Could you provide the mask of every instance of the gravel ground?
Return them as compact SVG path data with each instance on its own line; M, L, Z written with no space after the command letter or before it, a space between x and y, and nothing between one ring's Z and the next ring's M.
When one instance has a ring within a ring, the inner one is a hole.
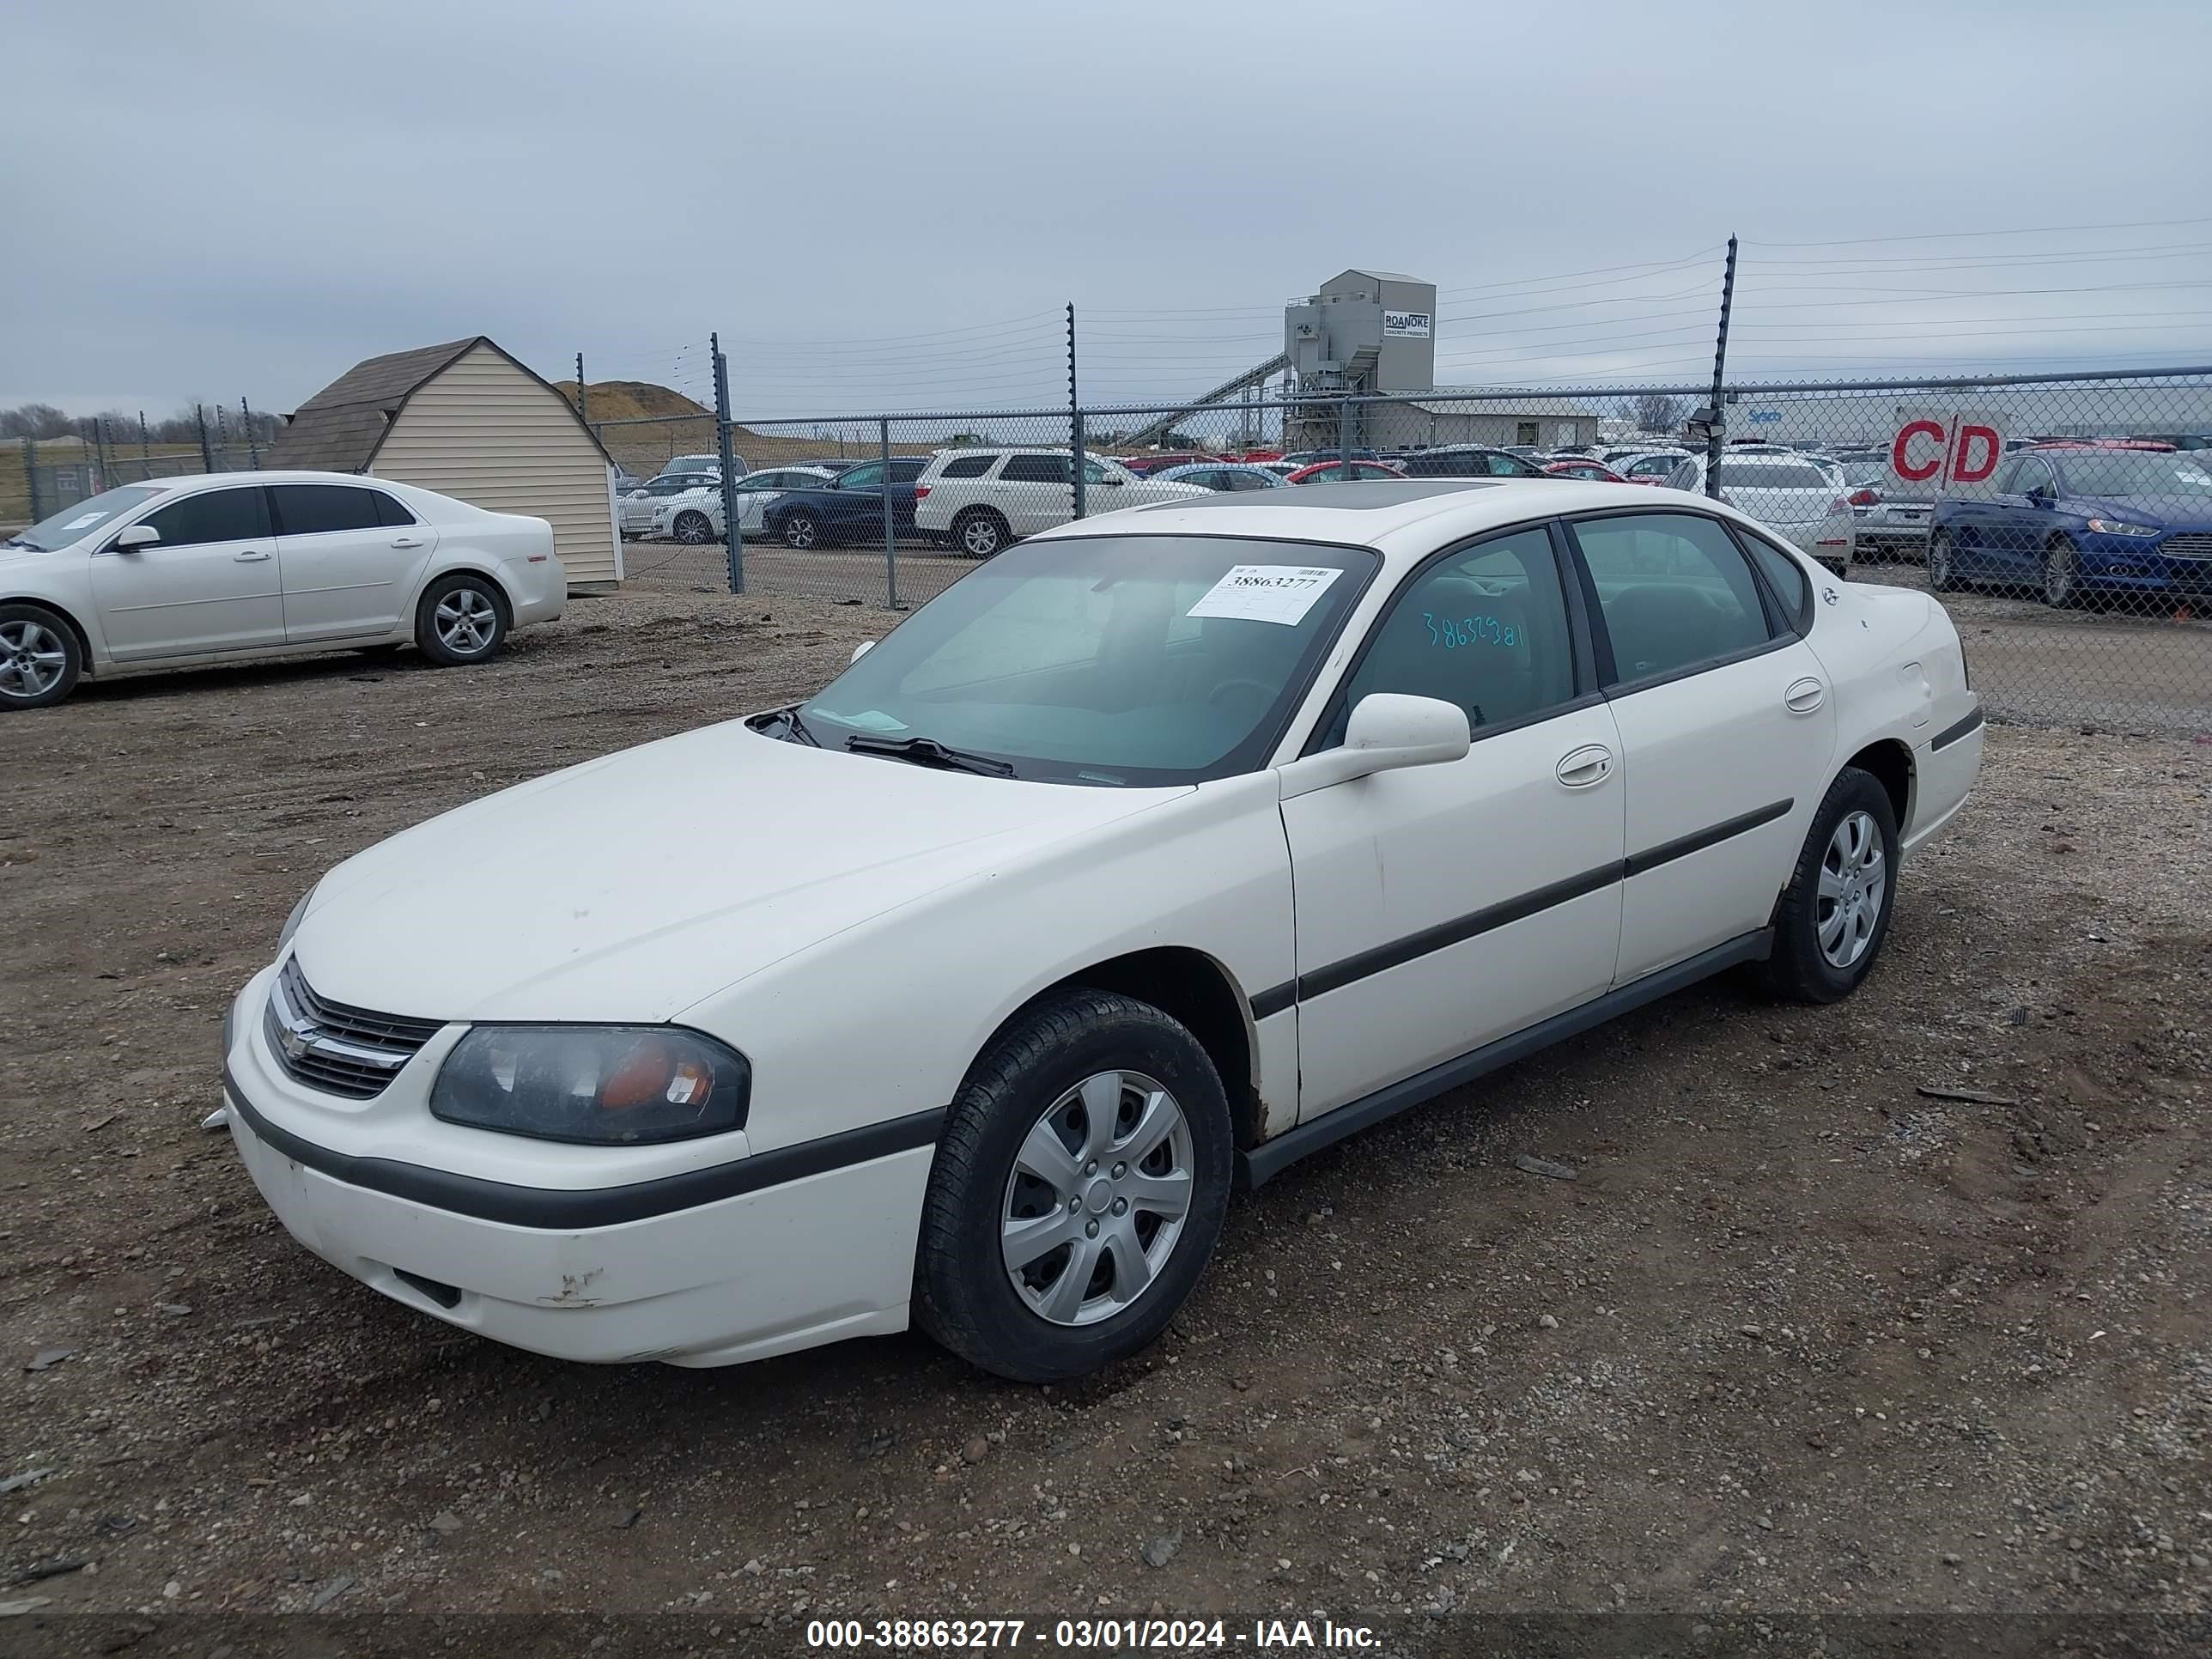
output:
M2206 972L2212 968L2212 750L2199 743L1993 727L1981 789L1953 835L1910 866L1884 963L1848 1006L1777 1008L1730 981L1689 992L1318 1156L1236 1206L1217 1261L1165 1341L1123 1369L1075 1389L1023 1389L977 1376L916 1336L866 1341L719 1372L573 1367L492 1346L395 1305L311 1258L274 1225L222 1136L206 1135L219 1012L316 873L390 831L508 782L813 687L888 618L866 608L693 593L684 580L586 603L471 672L349 657L118 681L0 727L11 811L0 823L0 1344L12 1395L0 1418L0 1595L30 1628L146 1631L155 1612L684 1613L794 1644L808 1616L950 1613L1677 1612L1703 1618L1939 1610L2202 1613L2212 1592ZM1516 1170L1522 1152L1571 1166L1572 1182Z

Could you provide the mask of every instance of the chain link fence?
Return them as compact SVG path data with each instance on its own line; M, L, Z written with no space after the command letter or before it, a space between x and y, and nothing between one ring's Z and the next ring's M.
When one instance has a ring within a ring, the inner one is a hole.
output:
M595 428L637 482L618 501L632 581L903 610L926 601L1007 545L1071 520L1181 497L1314 488L1349 478L1593 478L1719 495L1840 574L1941 592L1966 637L1978 684L1996 718L2165 732L2212 729L2212 369L2136 374L1729 386L1722 400L1723 440L1686 424L1711 395L1696 386L1455 390L1404 397L1291 396L1219 404L736 419L728 423L735 478L726 496L719 469L720 428L712 416L599 423ZM738 546L726 537L726 500L737 507Z

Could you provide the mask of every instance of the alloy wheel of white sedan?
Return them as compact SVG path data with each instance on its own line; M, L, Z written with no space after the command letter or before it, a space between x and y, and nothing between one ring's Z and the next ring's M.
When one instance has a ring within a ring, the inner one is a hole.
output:
M59 700L75 678L74 644L61 624L22 606L0 611L0 700L28 708Z

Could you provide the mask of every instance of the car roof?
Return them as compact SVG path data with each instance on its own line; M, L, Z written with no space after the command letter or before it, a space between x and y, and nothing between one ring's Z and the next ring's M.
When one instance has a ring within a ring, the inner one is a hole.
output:
M1373 548L1392 559L1421 556L1455 538L1560 515L1604 510L1646 512L1669 507L1754 522L1726 505L1686 492L1549 477L1540 479L1415 479L1317 483L1295 491L1212 495L1121 509L1054 527L1030 539L1042 541L1089 536L1186 535L1350 544Z
M402 489L412 488L396 480L355 473L302 470L264 470L240 472L185 474L136 481L139 486L171 489L212 485L246 485L296 483L331 483Z

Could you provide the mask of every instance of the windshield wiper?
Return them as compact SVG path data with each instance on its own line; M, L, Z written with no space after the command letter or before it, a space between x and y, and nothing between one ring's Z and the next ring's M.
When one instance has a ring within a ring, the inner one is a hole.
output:
M1000 777L1015 776L1015 768L1009 763L986 756L955 749L926 735L896 738L855 733L846 739L845 747L851 752L884 756L925 766Z
M810 746L821 747L819 740L804 723L799 713L799 706L795 704L778 711L791 739Z
M40 545L21 536L11 537L2 545L25 549L30 550L46 550Z

